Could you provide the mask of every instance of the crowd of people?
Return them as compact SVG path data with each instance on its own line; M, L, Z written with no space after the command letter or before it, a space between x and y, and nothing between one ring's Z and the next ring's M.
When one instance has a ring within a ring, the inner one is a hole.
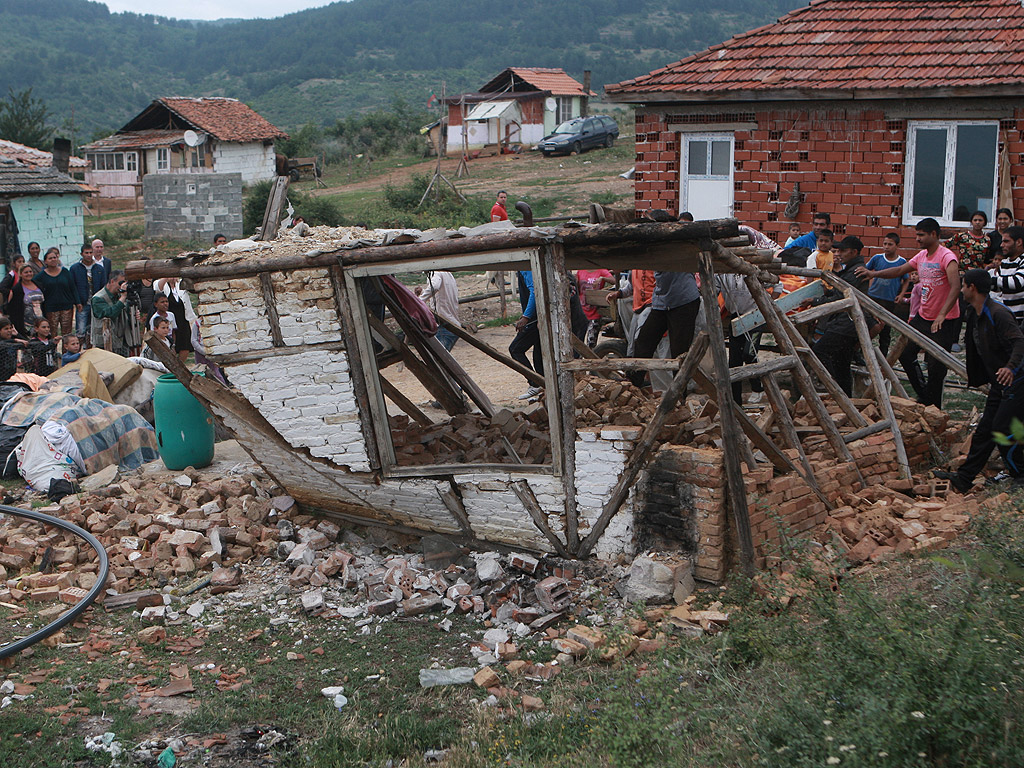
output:
M19 373L47 376L61 366L76 361L83 350L96 346L126 357L136 355L153 357L142 341L147 332L165 340L184 361L192 350L191 328L196 318L189 298L177 279L126 281L123 272L114 269L101 239L96 239L81 246L78 260L69 267L63 266L60 248L50 246L40 259L40 243L32 242L27 245L28 260L21 254L15 254L0 287L0 381ZM223 235L218 235L214 243L226 241Z

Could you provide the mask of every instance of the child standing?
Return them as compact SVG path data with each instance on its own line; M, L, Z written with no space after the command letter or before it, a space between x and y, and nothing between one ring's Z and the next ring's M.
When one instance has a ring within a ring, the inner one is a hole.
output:
M896 310L896 299L903 292L907 277L901 278L872 278L867 295L894 314ZM872 256L867 265L868 270L877 271L891 267L896 267L905 264L908 260L898 255L898 248L900 241L900 235L896 232L890 232L884 237L882 242L883 252ZM891 335L891 328L883 323L883 329L879 336L879 346L884 355L888 353Z
M801 236L801 228L799 223L794 222L789 225L789 236L785 244L785 247L789 247L792 243L795 240Z
M832 250L834 235L832 231L828 229L820 230L817 236L817 249L810 254L807 261L807 268L820 270L829 272L833 271L834 261L834 257Z
M170 312L169 305L169 297L162 293L158 293L154 300L154 314L150 317L148 325L150 330L155 330L155 324L158 319L162 319L167 320L170 326L170 331L172 335L176 332L176 320L174 315Z
M33 335L28 344L28 348L32 361L32 372L42 376L47 376L58 368L58 347L51 337L51 333L49 321L43 317L35 319Z
M20 355L27 345L28 341L16 337L16 328L8 317L0 317L0 381L6 381L17 372L21 367Z
M608 269L597 269L595 270L577 270L577 279L581 305L588 322L585 338L585 343L592 348L597 342L600 330L600 314L597 308L587 303L586 298L587 291L591 289L598 289L615 285L615 278Z
M170 323L167 318L154 316L151 322L153 336L163 342L170 350L172 345L170 340L171 330ZM142 357L152 361L160 362L148 344L146 344L142 352Z

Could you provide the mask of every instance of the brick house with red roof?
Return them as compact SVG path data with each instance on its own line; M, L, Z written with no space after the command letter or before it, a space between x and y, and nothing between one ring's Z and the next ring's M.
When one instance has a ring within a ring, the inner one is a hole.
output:
M271 178L275 175L274 139L287 137L286 133L277 128L245 104L235 99L222 97L167 97L157 99L113 135L82 147L89 165L85 180L98 188L101 197L135 197L140 194L142 177L148 173L241 173L243 184Z
M456 151L461 150L463 129L468 128L468 149L478 149L491 145L496 147L518 144L531 147L553 131L561 122L581 115L585 98L595 94L586 92L583 86L560 68L539 68L509 67L481 87L480 91L456 95L445 99L448 109L447 146Z
M783 213L792 196L801 203L796 218L807 232L814 211L830 212L837 234L857 234L873 249L890 229L911 236L913 223L928 215L947 228L966 228L973 210L984 210L992 223L997 206L1024 211L1024 13L1020 0L815 0L775 22L645 75L605 87L608 100L636 105L635 209L691 210L698 219L732 215L784 242L790 221Z

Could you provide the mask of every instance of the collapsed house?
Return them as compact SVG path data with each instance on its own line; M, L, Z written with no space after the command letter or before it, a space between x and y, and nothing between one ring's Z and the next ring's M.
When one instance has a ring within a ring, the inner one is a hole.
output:
M823 523L846 491L875 483L912 488L911 470L929 463L954 437L944 414L888 393L905 394L888 361L870 345L864 310L911 338L962 376L964 366L911 328L828 273L788 268L748 243L734 218L692 223L648 223L513 229L470 237L438 230L379 243L358 239L374 233L336 230L317 240L294 238L271 242L242 241L225 250L128 264L128 278L175 276L193 281L206 356L222 368L229 384L191 372L172 355L154 347L167 366L307 512L411 533L434 532L472 543L574 557L619 558L653 542L672 545L692 558L696 578L719 582L734 563L748 570L765 563L784 530L800 532ZM527 370L463 330L439 321L471 345L545 389L539 405L516 411L498 408L433 336L424 334L387 280L390 275L441 270L532 270L537 300L544 376ZM567 268L661 269L699 273L706 323L686 355L678 360L599 359L570 332ZM846 294L841 300L800 314L801 322L837 311L850 312L858 329L871 392L861 401L848 398L811 352L793 321L765 291L783 270L824 279ZM716 274L738 274L756 302L758 316L736 322L763 324L774 337L778 355L730 370L714 287ZM435 423L383 374L401 361L449 416ZM622 371L667 370L675 376L658 403L623 380ZM756 377L762 380L767 398L762 413L752 418L731 399L732 383ZM404 336L382 322L382 303Z

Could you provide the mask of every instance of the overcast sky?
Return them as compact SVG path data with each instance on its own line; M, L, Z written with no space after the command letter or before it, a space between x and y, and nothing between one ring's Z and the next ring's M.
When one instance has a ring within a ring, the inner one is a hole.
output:
M149 14L182 19L256 18L273 18L304 9L328 5L333 0L171 0L106 0L106 4L112 12L129 11L142 14Z

